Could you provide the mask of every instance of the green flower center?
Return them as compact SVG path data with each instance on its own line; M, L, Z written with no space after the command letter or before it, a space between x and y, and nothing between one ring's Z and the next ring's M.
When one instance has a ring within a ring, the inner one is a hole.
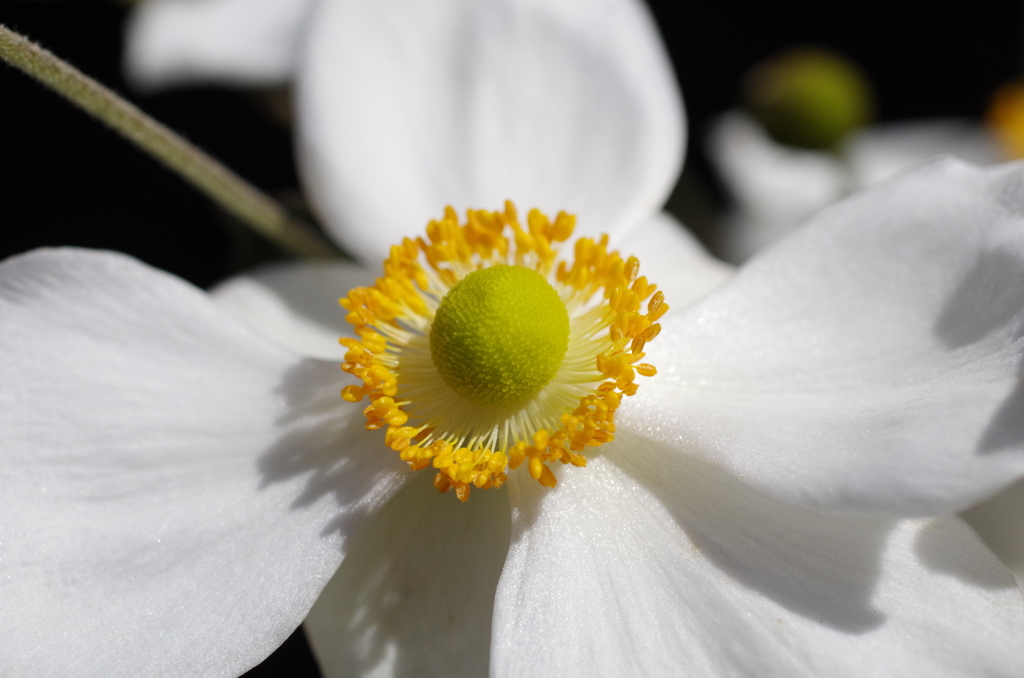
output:
M439 305L430 332L430 347L433 364L446 385L470 402L490 407L517 406L535 396L556 374L568 348L569 318L567 309L552 286L536 271L520 266L498 265L472 272L450 289Z

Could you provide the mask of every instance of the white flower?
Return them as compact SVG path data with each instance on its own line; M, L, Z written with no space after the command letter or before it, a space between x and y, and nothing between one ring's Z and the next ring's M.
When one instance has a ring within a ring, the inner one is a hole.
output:
M661 372L623 405L616 440L595 449L586 468L566 468L553 491L513 473L506 491L477 491L465 506L431 489L429 473L414 476L337 394L345 380L334 362L302 358L242 328L195 288L118 255L67 250L33 252L0 265L0 497L0 585L2 592L0 666L9 675L235 675L268 654L302 619L333 575L308 620L316 650L330 675L657 676L1014 675L1024 659L1024 602L1007 572L960 520L948 515L1024 475L1020 371L1024 320L1024 167L984 170L943 162L837 205L698 304L668 320L650 355ZM321 4L303 96L307 174L329 224L364 259L449 201L489 206L492 194L579 211L581 226L617 231L627 251L641 250L643 272L692 292L723 277L656 212L678 166L680 143L660 145L682 121L665 63L646 14L628 1L435 3L427 13L414 2L337 2ZM360 67L330 56L328 35L366 59ZM410 62L422 70L401 87Z
M689 311L668 321L651 358L661 369L621 412L618 437L549 491L512 475L508 494L484 490L463 506L430 488L428 473L399 489L410 474L336 395L342 381L334 363L296 358L231 323L196 289L117 255L67 251L33 253L0 266L0 303L5 320L2 403L4 629L0 663L9 675L232 675L262 658L299 623L346 550L351 553L309 618L311 634L329 676L355 673L479 675L490 661L492 675L900 675L1012 675L1024 653L1019 633L1024 603L1007 572L958 519L902 520L892 516L944 513L961 508L1022 473L1019 380L1023 299L1015 292L993 298L992 285L1019 281L1024 269L1020 167L989 171L942 163L834 208Z
M943 118L879 124L861 130L847 139L839 153L786 146L773 140L756 120L738 110L723 114L712 127L705 147L736 206L728 217L722 239L723 254L733 261L742 261L791 232L820 210L852 192L901 174L937 155L949 154L976 164L986 165L1002 160L1002 155L994 139L979 125L966 120Z

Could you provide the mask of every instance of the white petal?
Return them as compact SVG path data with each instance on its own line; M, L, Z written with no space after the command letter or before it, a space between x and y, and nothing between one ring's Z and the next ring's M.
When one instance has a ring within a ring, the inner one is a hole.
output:
M555 490L547 491L528 479L512 479L513 539L495 603L494 676L652 676L793 678L887 676L894 678L1016 674L1024 661L1024 602L1009 575L966 526L954 517L927 522L832 516L782 503L757 493L719 469L658 446L623 435L584 469L567 469Z
M1021 378L1024 325L1024 166L1017 164L984 170L945 160L846 200L823 212L808 226L750 262L727 285L681 317L670 319L650 349L650 361L660 369L622 409L621 423L723 466L752 485L791 501L846 510L922 515L960 510L1009 485L1024 473L1024 383Z
M627 237L620 246L623 254L636 256L641 263L640 272L663 291L673 314L689 306L726 281L736 271L733 267L712 257L696 239L670 214L661 211Z
M963 517L979 534L984 541L1000 558L1015 576L1020 586L1024 589L1024 482L1019 482L991 499L964 512Z
M433 472L425 470L376 516L351 547L350 553L309 614L304 626L325 677L373 676L377 678L458 678L488 675L494 594L509 545L510 524L507 492L490 490L475 491L466 505L459 502L452 493L441 495L432 487Z
M345 320L346 311L340 307L338 300L354 287L372 285L375 277L366 269L342 261L320 262L277 262L231 278L217 285L210 293L214 300L234 318L301 355L340 361L346 350L337 342L341 336L353 336L352 327Z
M515 200L521 209L567 210L578 215L580 233L620 233L638 225L665 201L681 164L685 130L682 107L670 65L647 9L637 0L492 0L484 3L473 0L324 0L318 8L299 80L300 159L307 187L331 232L364 262L383 259L390 245L442 214L442 207L500 209L505 199Z
M380 453L381 437L363 433L358 408L347 409L338 396L341 380L337 364L298 359L228 319L197 289L118 254L56 249L29 254L0 265L0 356L0 493L4 505L0 531L0 673L6 676L235 676L267 656L299 624L341 560L344 542L397 487L405 476L395 456Z
M846 142L844 153L849 160L855 186L865 186L903 174L932 156L950 154L974 164L986 165L998 162L1002 157L995 139L978 123L968 120L939 118L907 121L877 125L865 129Z
M273 85L283 83L294 73L299 50L315 0L145 0L133 11L126 29L125 66L128 76L138 87L153 88L196 82L225 82L246 85Z
M850 188L848 173L839 158L824 152L799 149L778 144L749 115L733 110L717 120L711 130L707 144L708 155L736 204L736 209L727 222L722 246L729 261L742 261L786 235L817 212L841 198Z

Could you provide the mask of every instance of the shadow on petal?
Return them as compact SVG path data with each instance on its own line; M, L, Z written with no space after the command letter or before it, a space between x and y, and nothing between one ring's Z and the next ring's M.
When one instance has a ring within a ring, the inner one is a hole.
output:
M1022 361L1017 383L1015 388L1001 406L984 432L979 447L981 453L991 453L1011 447L1020 447L1024 440L1024 361Z
M1017 483L991 498L961 513L961 515L981 537L986 544L1014 574L1019 584L1024 588L1024 522L1021 518L1024 514L1024 480Z
M865 633L884 624L886 616L871 605L880 574L880 563L894 522L885 518L825 514L775 500L759 493L722 470L664 446L621 434L620 441L638 453L615 454L614 461L656 495L696 546L714 564L743 585L758 592L795 613L848 633Z
M919 533L914 545L914 552L921 563L931 570L953 576L968 584L988 589L1014 588L1014 581L1009 571L993 569L990 558L986 558L982 561L972 562L962 548L963 539L950 539L948 533L952 530L971 530L959 518L946 517L933 520Z
M1024 309L1024 259L1014 253L998 249L983 254L975 265L968 273L947 302L936 323L935 332L944 345L951 349L961 348L980 341L993 332L1011 323Z
M960 349L982 341L994 333L1016 323L1013 338L1018 339L1024 335L1024 323L1020 320L1024 314L1024 257L1004 249L996 249L982 254L948 300L936 323L935 334L948 349ZM1024 362L1016 386L996 413L983 435L978 448L981 453L989 453L1024 444Z
M370 515L410 477L407 466L384 445L382 432L366 432L360 406L341 400L340 390L347 381L336 363L307 359L295 365L284 376L278 390L284 401L286 413L276 422L284 432L278 442L261 456L258 462L264 486L298 476L308 476L304 491L294 500L293 507L304 507L315 503L326 496L331 496L339 508L336 518L324 528L324 535L336 531L347 534Z
M404 678L487 676L490 660L491 625L495 593L509 544L511 528L507 494L504 490L476 490L465 505L449 493L441 495L432 486L432 472L420 472L368 524L307 618L306 628L326 677L382 675Z

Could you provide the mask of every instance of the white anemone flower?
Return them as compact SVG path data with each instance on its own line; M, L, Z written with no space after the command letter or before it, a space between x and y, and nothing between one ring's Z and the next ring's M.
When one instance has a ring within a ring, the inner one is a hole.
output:
M377 74L322 77L325 38L314 36L305 95L307 175L329 224L364 260L449 202L502 198L579 212L581 228L613 231L678 308L648 352L660 371L620 408L616 439L592 450L586 468L564 467L551 490L514 471L503 489L476 491L465 505L432 489L429 474L413 474L337 393L347 382L334 362L300 356L240 325L199 290L120 255L70 250L34 252L1 264L0 486L7 505L0 529L1 667L7 675L236 675L264 657L304 619L327 675L657 676L1014 675L1024 659L1024 601L1004 567L953 513L1024 475L1020 377L1024 312L1024 167L978 169L946 161L837 205L698 302L688 295L718 285L724 274L656 211L677 167L681 143L670 143L681 111L649 19L630 2L444 4L434 13L419 14L412 3L323 2L317 28L327 33L352 11L368 22L335 45L363 53ZM277 289L358 272L322 269L278 270ZM316 132L346 100L359 103L342 118L349 132ZM395 83L410 58L421 67L406 101ZM276 307L279 323L317 306ZM374 97L411 109L371 111ZM312 90L338 81L347 86L334 95ZM500 55L538 52L539 58L509 61ZM269 318L254 302L253 323Z
M1014 675L1024 657L1024 602L1010 575L965 524L949 514L1000 488L1023 473L1020 381L1024 262L1023 167L988 170L941 162L834 207L687 311L668 319L649 356L661 371L622 406L616 439L596 449L585 468L565 468L551 491L513 472L504 490L479 490L464 506L409 470L363 424L361 409L341 402L338 363L299 357L235 323L201 291L120 255L70 250L33 252L0 265L0 305L5 320L1 427L6 513L0 529L4 632L0 663L7 675L235 675L263 658L308 615L309 630L326 675L760 675Z
M851 135L837 152L793 147L775 142L755 119L745 112L734 110L723 114L712 126L706 144L708 155L735 204L732 213L727 216L721 243L723 255L732 261L742 261L791 232L820 210L853 192L904 173L938 155L949 154L975 164L986 165L1005 159L996 141L980 124L965 119L947 118L912 120L872 125Z

